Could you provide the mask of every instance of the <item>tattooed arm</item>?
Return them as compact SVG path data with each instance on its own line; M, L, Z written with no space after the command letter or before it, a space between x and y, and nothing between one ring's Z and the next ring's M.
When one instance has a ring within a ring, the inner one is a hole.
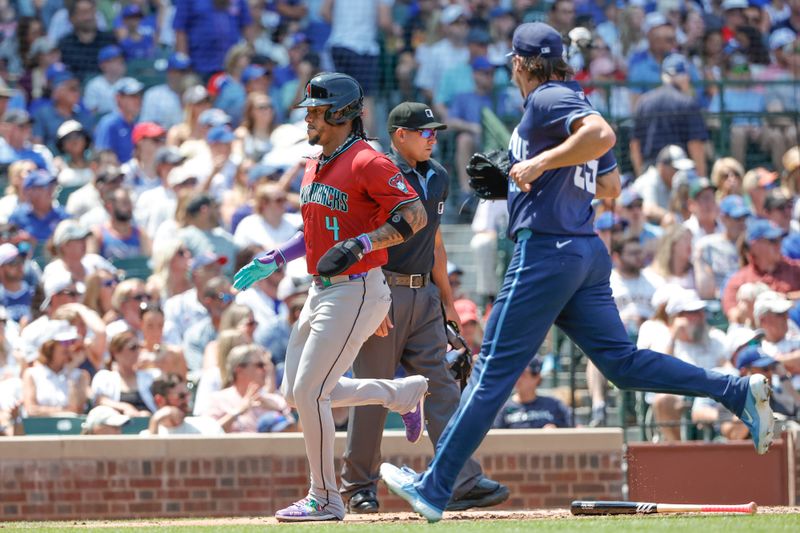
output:
M385 223L375 230L367 234L372 244L372 250L376 250L390 247L402 243L403 239L402 235L393 227L389 223ZM414 233L418 232L422 228L427 224L427 215L421 200L417 200L400 207L396 212L402 215L404 219L411 227Z

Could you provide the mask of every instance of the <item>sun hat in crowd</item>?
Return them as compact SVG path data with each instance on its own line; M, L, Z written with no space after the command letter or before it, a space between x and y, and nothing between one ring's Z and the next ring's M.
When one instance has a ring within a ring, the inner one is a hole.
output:
M42 334L38 338L40 345L49 341L67 341L79 339L79 334L77 328L65 320L50 320L46 325Z
M52 238L54 246L58 247L72 240L81 240L86 238L91 234L90 230L85 227L75 220L69 219L61 221L56 227Z
M18 247L11 243L7 242L0 245L0 266L5 265L11 262L17 258L20 254Z
M666 313L671 316L684 312L692 312L702 310L706 308L706 304L699 296L696 291L688 289L680 289L673 292L668 299L666 307Z
M789 311L793 305L791 301L787 299L784 295L772 290L760 293L756 298L754 302L753 313L754 318L758 319L767 313L783 314Z

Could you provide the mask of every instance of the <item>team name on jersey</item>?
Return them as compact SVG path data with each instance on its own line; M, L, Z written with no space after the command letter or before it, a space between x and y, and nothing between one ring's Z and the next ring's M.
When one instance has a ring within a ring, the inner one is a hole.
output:
M518 128L515 128L512 134L509 144L509 149L513 157L517 162L522 161L528 158L529 141L521 137L518 132Z
M320 183L312 183L301 188L300 200L302 204L312 203L321 205L335 211L348 212L348 194L329 185Z

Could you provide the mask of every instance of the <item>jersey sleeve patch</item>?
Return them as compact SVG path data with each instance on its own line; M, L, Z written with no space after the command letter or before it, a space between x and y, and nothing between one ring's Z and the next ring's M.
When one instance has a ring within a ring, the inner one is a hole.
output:
M398 173L391 177L388 182L390 186L394 187L404 193L408 193L409 189L401 173Z

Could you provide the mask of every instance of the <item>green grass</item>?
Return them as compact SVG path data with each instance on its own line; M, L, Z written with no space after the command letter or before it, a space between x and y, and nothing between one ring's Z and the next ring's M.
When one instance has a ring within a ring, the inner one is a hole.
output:
M277 525L257 524L222 526L176 525L174 520L170 520L170 526L159 527L156 523L148 525L144 520L141 527L116 528L113 521L96 522L22 523L0 523L0 529L7 531L20 530L50 532L75 531L92 531L107 533L111 531L136 532L154 531L175 533L203 531L224 531L228 533L247 533L261 531L267 528L279 528L280 532L357 533L375 531L382 533L408 533L412 531L427 531L433 533L464 533L567 532L615 533L624 532L690 532L699 531L703 533L760 532L800 532L800 514L772 514L751 516L683 516L611 517L563 518L524 520L446 520L431 526L421 521L387 522L352 522L325 524L283 524Z

